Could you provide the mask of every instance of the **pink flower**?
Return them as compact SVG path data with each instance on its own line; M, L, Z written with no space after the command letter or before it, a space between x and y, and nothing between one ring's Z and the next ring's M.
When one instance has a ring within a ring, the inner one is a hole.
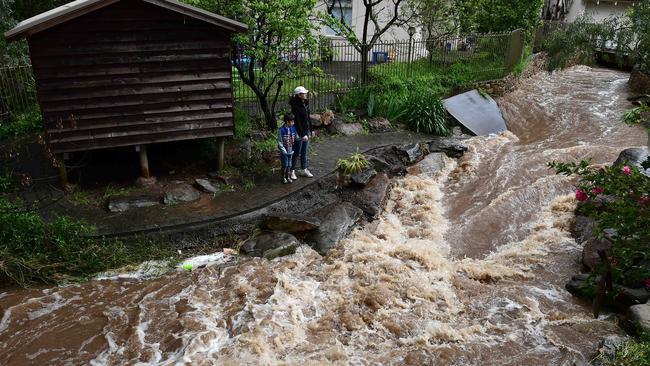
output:
M575 195L577 200L583 202L581 201L586 201L588 198L588 196L583 190L579 189L575 191Z
M595 187L591 189L591 193L594 195L596 195L604 193L604 188L602 187Z
M632 174L632 170L630 166L627 165L622 168L622 174L626 175L630 175Z
M650 196L648 194L644 194L640 197L640 201L643 205L647 205L650 201Z

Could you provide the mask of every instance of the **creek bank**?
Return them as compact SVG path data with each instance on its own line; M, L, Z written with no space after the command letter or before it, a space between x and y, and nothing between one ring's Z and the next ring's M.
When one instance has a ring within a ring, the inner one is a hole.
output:
M607 308L625 315L622 324L635 324L650 332L650 305L646 304L650 297L649 282L645 279L632 279L633 274L622 273L628 283L622 284L613 280L612 271L618 270L619 260L624 260L612 256L611 251L617 241L621 240L617 235L617 230L610 228L604 228L601 233L598 227L598 222L596 217L585 216L580 214L580 208L585 203L581 203L578 207L572 234L578 243L583 246L581 261L583 268L583 272L574 276L566 284L565 288L573 295L592 303L595 317L599 312L601 308ZM641 165L648 159L648 150L644 148L631 148L621 152L613 165L625 164L638 167L642 179L650 176L650 170L646 169ZM604 195L595 198L590 204L598 210L608 210L610 204L615 204L616 198L611 196ZM644 260L635 264L635 266L650 270L650 261Z
M459 158L467 149L461 139L447 138L438 138L429 142L401 145L386 146L369 151L364 154L370 162L370 166L347 185L339 187L336 172L328 175L308 186L271 205L256 211L220 222L209 227L193 231L186 231L170 241L181 244L185 249L205 240L211 240L216 237L233 236L243 237L253 232L258 234L246 239L240 247L241 253L270 259L295 252L294 237L303 245L308 245L322 255L326 255L331 249L336 247L341 239L345 238L354 227L374 220L382 210L391 187L393 178L407 174L408 170L433 174L444 167L444 156Z

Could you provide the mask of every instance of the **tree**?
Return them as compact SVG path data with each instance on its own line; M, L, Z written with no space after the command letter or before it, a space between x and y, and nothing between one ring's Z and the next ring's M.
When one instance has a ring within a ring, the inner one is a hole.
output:
M338 35L345 37L361 56L362 70L362 79L365 83L367 76L368 52L381 38L389 29L406 24L415 17L414 13L410 7L410 1L406 0L362 0L363 8L363 27L360 39L358 38L351 24L346 21L344 7L346 4L346 0L323 0L325 11L320 17L324 24L330 28Z
M416 22L421 28L423 33L424 38L428 41L433 41L439 38L453 34L459 30L458 11L455 0L412 0L412 10L414 14Z
M458 0L457 4L460 11L461 26L463 31L468 32L476 31L481 33L498 32L508 32L520 28L530 33L540 21L540 17L544 0L530 0L526 1L516 0Z
M189 3L245 23L249 28L247 33L233 35L235 47L232 57L233 66L242 82L253 91L260 103L268 128L274 130L277 126L275 111L278 98L285 78L294 77L313 71L309 65L317 44L315 33L315 24L309 20L317 0L185 0Z

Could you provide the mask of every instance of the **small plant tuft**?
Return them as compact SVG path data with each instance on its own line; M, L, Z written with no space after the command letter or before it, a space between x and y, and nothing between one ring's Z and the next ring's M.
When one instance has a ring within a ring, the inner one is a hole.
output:
M364 155L360 153L358 146L356 152L347 158L343 158L338 160L336 167L337 171L344 175L351 175L360 172L367 167L369 163L367 159Z

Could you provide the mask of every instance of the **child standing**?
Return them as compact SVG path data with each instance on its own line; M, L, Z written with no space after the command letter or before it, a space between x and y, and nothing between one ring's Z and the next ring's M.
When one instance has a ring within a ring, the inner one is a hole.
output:
M294 143L297 137L296 129L294 123L295 118L292 113L285 114L283 119L284 123L280 128L278 132L277 143L278 141L278 147L280 151L280 155L282 167L281 171L282 173L282 183L292 183L293 181L291 177L291 167Z

